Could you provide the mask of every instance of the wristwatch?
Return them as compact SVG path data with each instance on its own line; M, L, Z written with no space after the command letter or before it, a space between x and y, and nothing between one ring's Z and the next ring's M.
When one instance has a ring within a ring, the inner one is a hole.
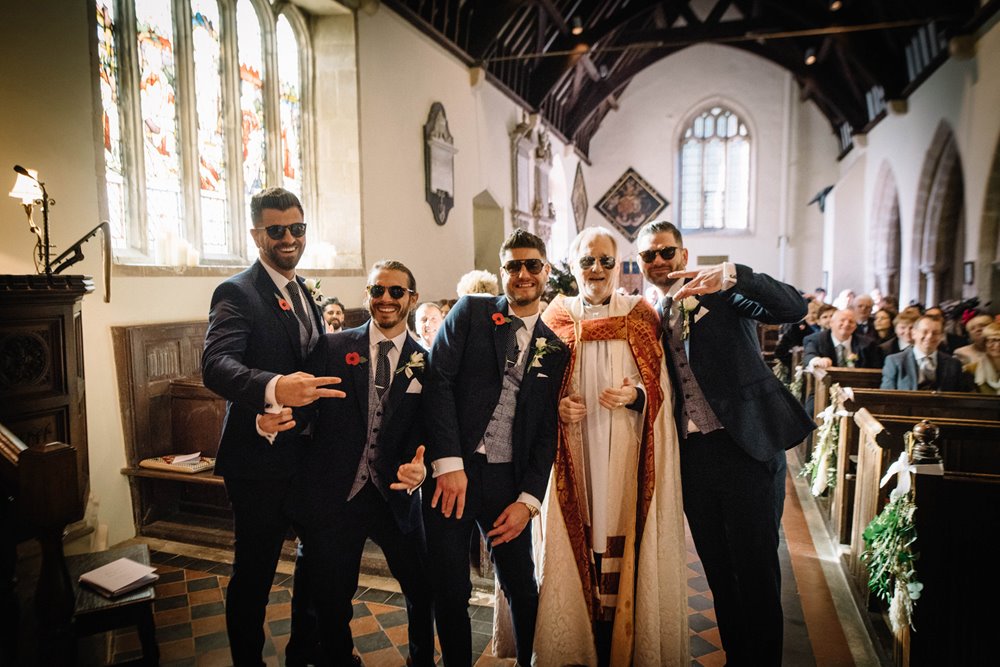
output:
M528 503L521 501L521 502L528 510L531 519L535 518L540 514L540 510L533 506Z

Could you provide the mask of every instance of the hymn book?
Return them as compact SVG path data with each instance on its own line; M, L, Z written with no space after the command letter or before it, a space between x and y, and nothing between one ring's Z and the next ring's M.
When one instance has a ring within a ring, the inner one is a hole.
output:
M195 473L214 468L215 462L214 458L201 456L199 451L191 454L168 455L140 460L140 467L186 473Z
M112 598L153 583L159 579L154 567L145 565L124 557L80 575L79 581L87 585L106 597Z

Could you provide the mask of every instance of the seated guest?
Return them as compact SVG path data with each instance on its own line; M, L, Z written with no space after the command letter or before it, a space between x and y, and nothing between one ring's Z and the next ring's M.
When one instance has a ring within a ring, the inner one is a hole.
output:
M424 302L417 307L414 318L415 324L414 329L417 338L421 345L427 349L431 347L438 330L443 322L444 316L439 305L433 302Z
M884 357L901 352L913 344L912 331L913 325L918 317L905 310L893 318L893 323L895 336L878 345Z
M856 316L853 310L843 309L835 312L832 317L830 329L809 335L803 340L804 352L803 362L810 368L827 368L833 366L845 367L876 368L880 367L882 358L879 350L870 340L858 334Z
M805 337L811 334L819 332L821 328L817 320L817 313L825 305L814 299L808 302L806 317L797 323L787 325L787 329L781 334L774 352L775 358L781 361L786 366L790 365L792 348L802 345ZM835 310L830 308L831 313Z
M874 339L877 344L881 345L890 341L895 335L893 328L893 321L896 314L893 312L885 309L881 309L874 314L872 319L874 331Z
M345 314L343 306L336 297L329 297L321 303L322 316L326 325L326 333L339 333L343 328L345 318Z
M463 275L459 280L456 286L456 292L459 297L470 295L479 294L493 296L497 296L499 292L498 279L496 275L488 271L482 270L473 270Z
M977 392L990 395L1000 395L1000 322L992 322L983 328L980 334L984 342L985 352L978 360L965 366L963 370L972 375Z
M865 293L855 298L853 307L855 311L855 315L857 324L857 332L861 335L869 339L875 339L875 330L872 315L874 304L873 298Z
M816 320L820 330L828 330L830 327L830 322L834 313L837 311L837 308L829 304L821 304L817 311Z
M881 385L881 389L955 391L973 391L972 377L963 372L961 363L951 355L937 349L944 338L943 324L940 319L925 315L916 320L913 330L913 345L904 351L889 356L885 360Z
M985 314L973 316L968 322L965 327L970 340L970 344L956 348L953 354L964 365L978 363L986 354L986 342L984 336L984 329L994 322L993 316Z

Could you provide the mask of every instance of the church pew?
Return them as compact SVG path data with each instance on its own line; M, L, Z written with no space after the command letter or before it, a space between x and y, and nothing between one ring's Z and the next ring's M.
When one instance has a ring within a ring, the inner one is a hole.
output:
M971 393L883 390L852 387L850 392L845 389L851 385L842 384L841 389L843 395L842 406L846 412L853 413L865 407L870 414L897 415L918 415L926 419L947 418L982 420L1000 420L1000 397ZM848 416L841 417L837 456L837 469L829 516L830 533L841 543L848 543L850 539L855 495L856 461L859 451L860 434L855 420Z
M861 612L870 614L878 636L886 639L895 664L904 667L918 667L948 664L988 664L993 658L993 615L979 612L993 604L1000 587L990 571L996 529L1000 522L1000 421L980 421L957 419L935 419L932 423L940 432L934 443L939 451L919 463L940 463L939 469L924 464L912 480L917 509L914 518L917 534L917 579L925 586L914 606L913 622L916 632L904 627L897 635L890 631L886 613L887 604L868 593L866 565L859 559L865 545L860 533L883 507L896 480L880 489L879 482L886 468L897 459L903 447L903 435L920 420L914 416L872 415L862 408L855 416L862 431L855 528L849 556L849 578Z

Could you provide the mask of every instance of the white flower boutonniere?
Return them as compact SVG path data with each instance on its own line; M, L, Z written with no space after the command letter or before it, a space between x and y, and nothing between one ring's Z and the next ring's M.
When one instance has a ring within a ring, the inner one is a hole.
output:
M412 378L414 374L415 369L424 369L424 352L414 352L411 355L407 363L396 369L396 375L404 371L407 378Z
M700 301L694 296L689 296L682 300L679 305L679 310L682 323L682 340L686 340L690 334L691 315L698 306Z
M320 289L321 280L318 280L310 278L306 278L304 281L305 286L309 292L310 296L317 305L321 305L325 298Z
M535 340L535 344L532 355L531 367L536 368L542 367L541 360L546 354L559 350L559 346L554 343L549 343L546 337L540 337Z

